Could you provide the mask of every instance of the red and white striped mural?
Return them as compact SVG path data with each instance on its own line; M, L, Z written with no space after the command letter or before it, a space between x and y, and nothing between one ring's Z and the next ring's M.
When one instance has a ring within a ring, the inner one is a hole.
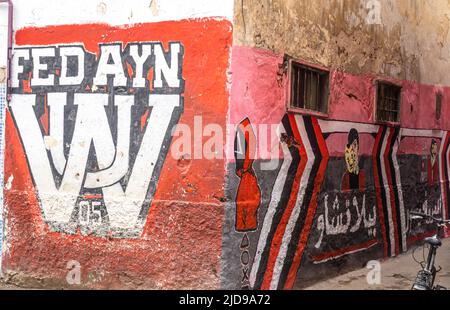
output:
M262 202L259 211L260 222L256 230L252 232L256 238L253 261L249 274L249 285L255 289L289 289L294 287L298 272L302 273L302 263L308 255L313 264L320 264L379 247L381 257L393 257L409 249L407 239L413 240L420 238L411 234L408 219L408 210L416 208L410 205L405 206L404 198L405 192L402 188L402 179L408 175L401 175L399 156L407 158L408 155L398 155L402 139L411 138L426 138L435 141L442 139L434 169L428 173L440 172L435 177L438 184L442 207L440 216L447 217L448 211L448 172L449 135L444 131L411 129L350 122L318 120L314 117L288 113L282 119L278 132L282 157L274 182L263 175L268 172L260 168L253 172L258 181L259 188L264 188L263 183L269 181L271 185L267 201ZM316 213L317 207L325 202L318 197L334 192L350 191L343 188L334 188L324 181L327 173L336 173L328 168L330 158L327 142L331 135L344 134L352 130L358 132L360 141L363 136L372 137L373 145L369 156L372 173L365 172L365 178L373 177L373 183L351 190L347 200L347 210L354 206L357 213L347 211L346 227L343 231L360 233L361 219L366 222L377 221L369 227L375 227L372 237L344 245L335 244L332 251L318 253L308 253L316 236L310 232L321 224L319 220L323 221L323 215L318 217ZM371 209L364 209L369 195L374 195L374 207L372 215L366 215ZM362 209L357 204L360 198L352 195L360 194L361 190L364 194ZM246 122L250 124L250 118L246 118Z

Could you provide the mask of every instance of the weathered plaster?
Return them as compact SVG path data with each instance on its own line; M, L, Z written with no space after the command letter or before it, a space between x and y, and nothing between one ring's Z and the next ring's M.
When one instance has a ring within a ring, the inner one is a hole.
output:
M208 160L172 157L170 139L149 151L163 161L159 175L150 176L157 182L156 188L144 189L153 195L143 203L150 207L147 214L139 214L143 225L140 232L131 236L126 234L116 235L101 230L100 234L77 228L68 232L65 225L54 226L46 219L34 178L43 171L41 164L33 171L27 163L33 156L19 138L26 132L19 129L13 119L22 116L12 111L38 92L47 95L56 92L85 94L89 96L99 94L115 97L126 95L134 98L136 93L144 91L149 99L140 101L138 94L128 125L132 126L131 145L141 145L143 130L158 131L164 129L161 115L155 105L149 108L151 97L156 87L153 79L157 72L148 68L144 76L145 86L138 88L129 83L123 88L105 88L92 83L92 76L83 83L61 88L55 83L40 91L29 82L34 78L30 69L33 63L27 62L29 73L20 76L20 82L13 90L17 96L7 110L6 131L5 169L8 180L5 190L5 203L7 211L7 233L4 254L4 270L8 281L26 285L52 287L69 287L66 277L69 271L67 264L73 260L79 262L81 269L81 287L100 288L218 288L220 280L219 276L223 210L224 163L223 158ZM52 47L62 45L81 45L94 56L99 57L100 45L120 42L124 48L128 43L151 44L160 41L167 54L170 42L179 42L185 53L179 59L180 68L175 74L181 78L180 87L168 87L168 73L159 95L182 96L182 115L175 121L193 128L194 117L202 114L204 123L215 123L225 128L229 96L227 78L232 38L232 1L134 1L125 7L116 1L83 1L75 3L71 1L26 1L16 0L15 6L14 48L26 47ZM47 141L50 149L55 145L53 138L45 139L56 119L51 120L48 103L38 100L34 103L37 110L29 110L32 121L39 126L33 132ZM117 112L111 100L101 113L91 113L91 124L105 112L111 127L107 129L116 138ZM43 193L50 196L48 211L75 209L73 204L61 203L57 191ZM71 138L74 127L69 126L81 113L62 116L67 149L72 149ZM82 178L87 170L102 170L91 151L88 162L73 178ZM119 56L125 75L130 78L137 73ZM49 72L58 79L62 74L63 65L48 67ZM89 193L82 199L97 199L105 193L102 189L95 193ZM147 161L139 174L148 172L153 162ZM53 165L50 180L60 178ZM43 150L44 158L54 162L54 156ZM75 226L82 225L79 218L70 216ZM81 148L90 148L90 143L80 143ZM158 156L162 150L168 152L168 156ZM67 102L66 111L75 105ZM156 120L149 125L153 113ZM93 224L89 214L88 227ZM156 63L153 57L148 63ZM85 74L91 66L87 64ZM124 217L120 222L126 224Z
M71 1L50 0L44 1L13 0L14 8L14 29L18 29L24 27L36 26L78 24L95 23L106 23L110 25L122 25L149 22L155 22L186 19L210 17L216 17L224 19L231 20L233 12L233 4L232 0L220 0L216 1L202 0L191 0L188 5L185 0L173 0L169 1L159 0L134 0L127 5L122 2L113 0L99 0L93 1L89 0Z
M271 143L271 149L278 143L276 135L270 133L270 125L277 124L286 110L286 75L281 80L278 74L279 68L283 61L283 56L264 49L241 46L233 46L232 53L232 81L230 111L230 132L227 151L229 160L233 158L233 143L235 126L246 117L249 117L257 132L256 134L265 136ZM370 74L357 75L331 69L330 76L330 91L328 113L328 119L375 124L375 87L378 76ZM401 126L406 128L450 130L450 119L444 115L449 115L450 111L449 103L450 87L443 87L424 84L414 81L409 81L389 79L402 86L401 110ZM437 91L444 93L440 120L436 118L436 111L435 96ZM362 152L371 153L372 145L366 146L362 143ZM261 155L267 150L257 149L257 158L269 159ZM261 129L260 124L264 124L269 127ZM345 140L340 141L337 145L341 145ZM339 138L330 137L331 140ZM330 152L334 152L332 146Z
M5 67L0 67L0 84L6 84L6 72L7 72Z
M286 53L298 58L354 74L369 73L379 74L403 80L414 80L429 84L450 85L450 78L447 73L450 67L446 59L450 51L449 28L450 8L446 0L427 1L380 0L381 7L380 24L371 24L367 22L369 11L366 7L368 0L324 0L308 1L286 0L235 0L235 21L234 44L264 48L279 53Z

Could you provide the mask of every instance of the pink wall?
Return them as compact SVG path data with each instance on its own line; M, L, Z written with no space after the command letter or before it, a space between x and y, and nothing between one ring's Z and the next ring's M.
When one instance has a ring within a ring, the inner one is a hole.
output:
M247 116L251 116L254 122L267 124L279 121L283 115L284 111L284 86L280 86L277 81L279 66L283 60L283 56L274 54L269 51L237 46L233 46L232 51L232 71L231 108L230 123L238 123Z
M340 157L344 155L345 146L348 142L348 133L337 133L335 134L331 134L326 140L328 151L330 156ZM369 134L361 134L360 132L359 139L359 154L364 155L371 156L373 151L373 147L375 140L375 138Z
M388 80L402 86L401 112L401 127L405 128L426 129L450 129L450 87L444 87L421 84L417 82L396 80L372 75L363 75L359 76L333 70L330 74L330 93L328 113L328 119L375 124L375 86L378 79ZM232 53L232 78L231 101L229 114L228 159L233 160L234 127L244 118L248 116L258 134L262 134L257 130L259 124L278 124L286 110L286 77L280 84L278 75L279 67L283 60L283 55L278 55L266 50L249 47L233 46ZM435 95L437 91L441 91L443 95L442 107L440 120L436 120ZM403 146L401 152L421 153L422 147L408 143L409 147ZM272 149L278 141L276 137L271 137L268 129L266 133L272 143ZM336 148L331 147L331 155L341 152ZM340 136L333 138L337 144L342 145ZM265 151L259 151L257 158L268 158L261 154ZM360 150L364 153L370 154L370 148Z
M360 77L336 71L331 73L330 93L328 113L331 119L352 121L357 122L368 122L373 123L375 118L374 107L374 99L375 94L373 84L373 80L369 77Z
M232 62L231 66L232 74L231 103L229 114L229 124L233 124L229 127L229 132L227 144L227 158L233 161L233 147L236 125L240 123L244 118L249 117L253 124L278 124L285 112L284 102L285 94L285 90L283 85L279 85L277 79L278 65L283 62L283 55L278 55L274 54L269 51L237 46L232 47ZM273 143L278 143L276 136L270 137L270 129L267 129L266 134ZM258 154L258 158L265 157L260 155L265 151L259 150ZM259 128L255 128L257 136L259 132Z

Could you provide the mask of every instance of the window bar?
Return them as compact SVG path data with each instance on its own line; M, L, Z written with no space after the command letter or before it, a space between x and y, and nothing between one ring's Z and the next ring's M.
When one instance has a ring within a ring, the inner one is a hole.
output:
M316 78L317 82L316 83L316 110L321 111L321 107L319 98L320 92L320 77L318 73L316 73Z
M307 105L307 109L310 109L311 107L313 96L313 92L312 77L312 73L310 70L308 73L308 88Z
M297 92L296 90L298 86L296 85L297 83L297 71L295 67L293 65L292 69L292 73L291 90L291 97L292 95L291 101L291 105L295 107L296 106L297 98Z
M298 94L298 98L297 107L301 108L304 101L304 99L302 98L304 91L305 87L304 82L304 80L302 80L302 71L300 67L297 67L298 78L298 82L300 86L300 93ZM296 90L299 91L299 89Z
M304 70L302 71L303 75L303 80L305 87L304 86L303 96L303 100L302 104L303 104L302 108L307 108L308 93L309 89L308 76L308 74L306 70Z

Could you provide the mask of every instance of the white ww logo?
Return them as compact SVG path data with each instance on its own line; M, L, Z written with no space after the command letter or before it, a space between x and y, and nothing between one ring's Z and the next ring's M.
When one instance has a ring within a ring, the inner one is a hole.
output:
M107 223L103 230L112 232L113 236L119 237L128 236L138 236L142 230L145 220L145 210L152 199L160 169L168 150L171 125L181 103L181 95L149 94L148 105L151 110L145 130L139 143L131 139L132 109L135 104L135 95L114 95L114 117L108 118L106 111L109 100L109 94L91 93L74 93L73 104L76 109L76 117L73 121L73 131L68 152L63 142L71 138L67 133L66 122L69 117L65 112L68 96L66 92L54 92L46 94L49 110L49 132L47 136L42 131L34 109L37 98L35 94L13 94L10 108L21 138L45 220L52 229L74 232L79 224L79 219L74 219L73 214L77 204L80 213L79 195L81 191L98 190L101 194L107 214ZM95 151L96 169L90 169L88 162L92 162L89 153ZM133 166L130 154L130 145L134 145L136 152ZM112 131L110 125L117 128L116 134Z

